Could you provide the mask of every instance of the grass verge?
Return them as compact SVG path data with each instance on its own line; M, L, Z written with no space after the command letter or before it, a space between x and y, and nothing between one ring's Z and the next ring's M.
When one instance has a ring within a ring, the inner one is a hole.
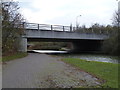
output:
M70 58L65 58L61 60L63 61L70 64L75 66L89 73L91 73L91 74L96 76L106 81L105 82L105 83L102 84L101 87L106 88L118 88L118 66L120 66L119 64L107 63L103 62L89 61L84 60L80 59Z
M18 53L8 56L6 56L2 57L2 62L8 61L20 58L22 58L28 55L29 54L25 53L18 52Z

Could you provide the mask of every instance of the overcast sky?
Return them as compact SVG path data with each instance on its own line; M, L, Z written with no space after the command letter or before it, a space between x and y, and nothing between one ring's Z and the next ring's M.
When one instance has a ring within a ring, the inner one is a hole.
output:
M19 3L21 8L20 10L22 14L27 21L32 23L49 24L65 25L69 26L71 24L75 25L76 24L76 20L80 25L84 25L89 26L95 23L98 23L102 25L105 24L103 25L111 24L112 22L113 13L117 10L118 6L117 7L118 3L116 0L16 0L20 2ZM80 15L82 16L79 16Z

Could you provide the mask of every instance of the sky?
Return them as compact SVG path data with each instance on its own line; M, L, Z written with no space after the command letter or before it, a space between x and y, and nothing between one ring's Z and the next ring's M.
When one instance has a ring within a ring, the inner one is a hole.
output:
M117 11L118 7L118 2L115 0L14 0L19 2L20 10L21 14L23 15L27 22L33 23L46 24L60 25L69 26L71 23L74 27L76 25L76 21L80 26L85 25L88 27L94 24L95 23L99 23L101 25L107 25L112 23L113 14Z

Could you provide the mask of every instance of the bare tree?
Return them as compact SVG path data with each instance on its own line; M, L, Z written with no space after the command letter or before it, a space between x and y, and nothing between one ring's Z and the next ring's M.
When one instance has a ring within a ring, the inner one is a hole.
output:
M116 11L113 17L113 25L115 26L119 26L120 20L120 13Z
M2 25L2 41L3 45L2 43L3 54L7 52L12 52L17 50L18 46L18 38L23 34L24 28L22 24L22 23L24 20L22 16L19 12L19 9L18 2L14 2L13 1L9 2L2 2L2 18L3 16Z

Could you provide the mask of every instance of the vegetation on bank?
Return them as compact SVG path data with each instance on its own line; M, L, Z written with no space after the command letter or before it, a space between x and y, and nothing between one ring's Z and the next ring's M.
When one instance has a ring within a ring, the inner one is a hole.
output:
M6 56L4 56L2 58L2 62L13 60L20 58L22 58L28 55L27 53L23 53L19 52L12 55Z
M114 34L111 35L109 39L105 40L103 43L102 49L103 53L111 55L115 55L120 56L120 40L119 35L120 37L120 31L119 33L117 26L114 30Z
M80 59L70 58L66 58L62 59L63 61L79 68L80 69L85 71L89 73L98 77L98 79L99 77L101 82L101 80L105 82L99 87L108 88L118 88L118 66L120 66L119 64L107 63L103 62L89 61L84 60Z

